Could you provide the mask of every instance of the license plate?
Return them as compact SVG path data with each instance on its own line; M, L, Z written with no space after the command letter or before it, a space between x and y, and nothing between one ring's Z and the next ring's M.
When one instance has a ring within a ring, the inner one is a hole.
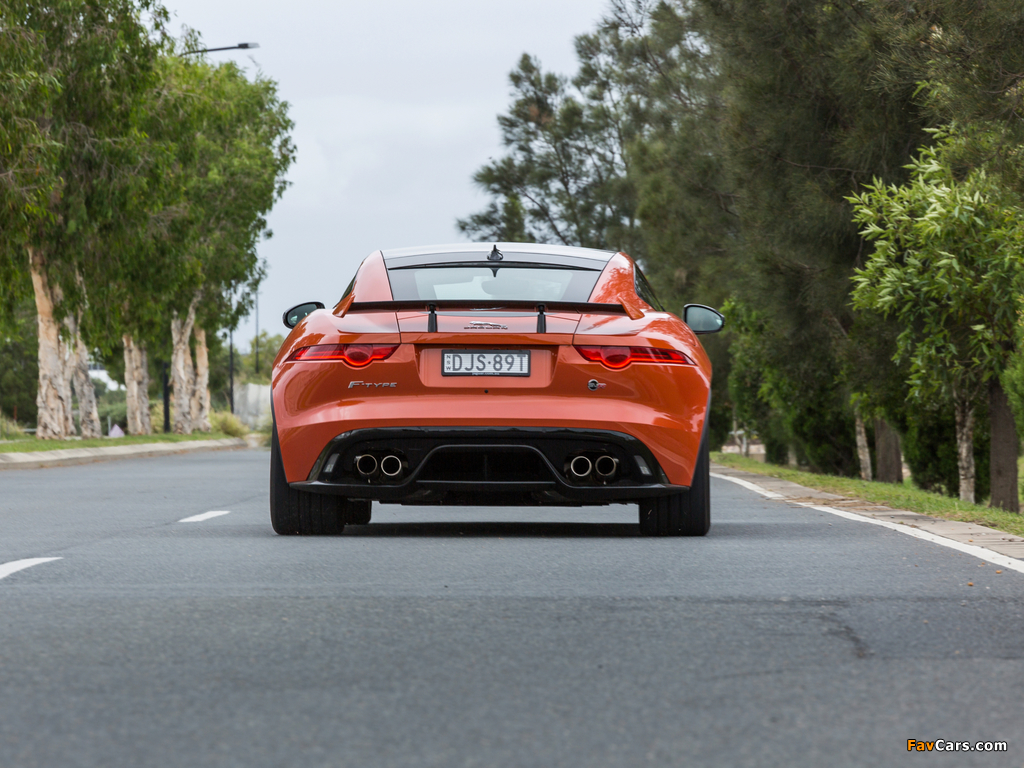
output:
M444 350L442 360L442 376L530 376L530 350Z

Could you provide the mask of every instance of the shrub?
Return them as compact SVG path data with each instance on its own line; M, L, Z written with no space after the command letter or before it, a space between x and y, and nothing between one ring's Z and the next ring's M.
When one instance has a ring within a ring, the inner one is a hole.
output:
M233 437L245 437L249 432L249 428L236 416L229 412L215 412L210 414L210 421L213 429Z
M22 428L15 422L0 411L0 439L11 439L15 437L23 437L25 434Z
M908 429L903 438L904 459L910 468L914 483L924 490L944 493L955 498L959 496L959 476L955 422L951 406L939 410L919 409L908 414ZM986 498L990 491L989 440L990 433L987 410L978 406L975 413L974 448L975 470L975 493L978 500Z

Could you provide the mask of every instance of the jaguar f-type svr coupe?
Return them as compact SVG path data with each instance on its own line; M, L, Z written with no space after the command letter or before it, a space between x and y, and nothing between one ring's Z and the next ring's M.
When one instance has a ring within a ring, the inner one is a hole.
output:
M339 302L331 310L314 301L286 311L284 321L291 331L276 358L272 374L271 522L278 534L335 534L347 524L369 523L372 502L412 505L576 506L633 503L639 506L640 531L647 535L703 536L710 528L708 418L712 369L697 334L717 332L723 325L723 316L705 305L686 305L682 320L664 309L636 263L625 253L536 244L488 243L378 251L365 258Z

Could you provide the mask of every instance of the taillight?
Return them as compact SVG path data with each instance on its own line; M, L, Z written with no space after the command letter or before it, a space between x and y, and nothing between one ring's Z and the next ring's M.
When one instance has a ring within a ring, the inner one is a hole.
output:
M694 361L683 353L676 350L645 347L605 346L575 346L576 350L587 360L591 362L599 362L610 369L622 369L633 363L650 363L695 365Z
M397 350L399 345L351 344L328 344L301 348L289 356L288 361L342 361L355 368L362 368L374 361L387 359Z

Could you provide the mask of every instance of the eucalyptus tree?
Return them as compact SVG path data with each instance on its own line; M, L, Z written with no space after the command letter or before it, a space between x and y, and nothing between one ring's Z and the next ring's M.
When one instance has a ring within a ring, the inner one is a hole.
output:
M173 100L180 105L175 122L161 127L175 142L178 175L183 195L183 211L169 227L169 237L156 250L173 253L175 279L164 289L162 312L172 331L171 368L175 402L175 432L209 431L208 347L205 330L234 326L250 307L265 268L256 251L259 240L271 236L266 217L287 186L285 174L296 153L290 135L293 124L287 115L288 105L278 97L276 83L258 72L251 81L233 62L215 66L201 59L167 61L167 88L174 92ZM194 337L194 362L190 341Z
M976 402L987 393L992 431L990 456L992 505L1019 512L1017 477L1018 442L1013 415L1000 379L1016 349L1019 320L1024 309L1024 207L1020 198L982 168L954 169L956 151L976 137L938 130L938 145L923 149L911 165L911 178L905 185L885 185L877 180L851 199L863 234L875 247L864 268L855 275L854 305L896 317L903 329L897 340L897 354L908 362L910 394L920 402L939 396L952 400L955 412L961 500L975 501L973 438Z
M139 104L154 80L154 65L161 48L166 11L153 0L0 0L0 26L4 57L3 98L5 142L0 142L3 184L2 234L7 274L22 271L30 274L36 303L39 345L38 437L63 437L73 432L71 378L79 400L83 434L98 434L95 400L87 369L89 338L93 316L103 328L111 278L131 256L123 250L131 232L148 216L145 192L151 145L139 127ZM22 254L22 268L9 263L16 253Z

